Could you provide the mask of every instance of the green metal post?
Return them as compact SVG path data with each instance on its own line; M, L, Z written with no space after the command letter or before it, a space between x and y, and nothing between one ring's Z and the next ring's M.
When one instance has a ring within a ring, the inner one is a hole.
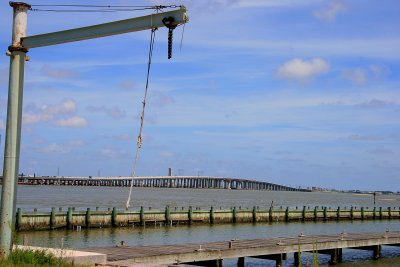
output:
M67 212L67 216L66 220L67 224L67 228L70 229L72 228L73 220L73 209L70 207L69 207Z
M289 207L287 207L285 211L285 221L288 222L289 222Z
M55 227L55 217L56 219L55 213L55 209L53 206L51 210L50 221L50 229L54 229Z
M273 209L272 205L269 209L269 222L272 222L273 220Z
M317 207L314 207L314 220L316 221L318 218Z
M165 214L166 225L171 221L170 208L171 207L167 206L166 205Z
M19 165L21 126L22 114L24 71L25 60L27 51L21 47L21 37L26 36L27 11L31 6L24 3L10 3L10 4L13 8L13 25L12 44L9 48L10 64L7 115L5 149L4 154L3 175L1 203L0 232L0 253L8 255L11 249L12 243L12 235L15 225L16 195Z
M141 226L145 226L144 210L143 206L142 205L140 211L140 224Z
M192 224L193 214L192 206L190 206L188 212L188 220L189 224Z
M116 207L113 207L112 211L111 216L112 227L116 227L117 225L117 212Z
M91 224L91 209L89 208L88 207L85 215L85 224L86 228L90 228Z

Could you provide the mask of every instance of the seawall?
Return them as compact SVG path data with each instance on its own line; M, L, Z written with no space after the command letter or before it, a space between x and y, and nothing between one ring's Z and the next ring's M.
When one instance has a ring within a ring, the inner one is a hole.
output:
M194 209L190 207L186 210L180 210L176 208L171 208L167 206L164 210L141 209L136 211L132 210L121 211L114 208L106 210L92 210L88 208L86 211L77 211L69 207L67 211L57 210L53 207L50 212L25 212L20 209L17 210L15 226L17 231L28 230L45 230L61 228L76 229L87 228L137 226L156 225L197 224L242 223L273 222L318 221L365 220L396 219L400 219L400 208L391 207L385 208L380 207L366 208L362 207L340 208L316 207L312 209L305 207L300 209L278 208L271 208L268 210L262 210L257 207L250 209L233 208L228 210L224 210L216 209L212 207L208 210Z

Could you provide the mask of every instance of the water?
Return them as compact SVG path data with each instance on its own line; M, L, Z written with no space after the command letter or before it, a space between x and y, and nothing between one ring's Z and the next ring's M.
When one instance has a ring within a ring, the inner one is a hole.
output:
M187 208L188 206L208 208L212 206L216 208L229 208L234 207L251 208L256 205L264 209L268 209L273 201L274 208L284 207L288 206L292 208L296 207L301 208L305 205L310 207L319 206L336 207L340 206L341 208L353 206L360 207L373 207L374 204L372 195L329 192L291 192L263 191L204 189L146 188L133 188L131 204L133 208L138 209L142 206L157 209L164 209L166 205L173 207L183 207ZM18 193L17 206L21 208L25 211L29 211L36 207L39 211L48 211L53 207L63 207L61 208L75 207L79 210L98 207L102 208L115 207L119 209L124 209L129 189L121 187L82 187L78 186L74 187L70 186L18 186ZM400 195L378 195L376 198L376 207L400 207Z
M302 232L307 235L314 234L339 234L343 232L382 232L387 230L400 231L400 224L398 220L384 220L380 221L329 222L323 223L274 223L207 225L199 225L191 226L183 225L168 227L153 226L144 228L114 228L94 229L78 231L63 230L28 232L21 232L17 234L17 242L21 243L23 238L31 245L54 247L80 247L115 246L123 240L129 245L142 245L207 242L216 241L224 241L234 239L248 239L264 237L295 236ZM273 203L276 208L282 207L323 206L333 207L342 206L373 207L373 196L369 195L314 192L310 193L230 190L178 189L134 188L132 202L133 208L137 209L141 206L157 209L164 209L167 204L173 207L185 207L189 206L207 208L211 206L225 208L235 207L249 208L256 206L266 209ZM102 209L110 207L124 208L128 192L128 188L84 187L30 186L19 186L17 206L28 212L36 208L40 211L48 211L53 207L60 207L64 209L72 206L79 210L98 207ZM383 258L378 261L369 260L372 256L372 252L355 250L344 250L344 263L337 266L400 266L400 248L384 246L382 252ZM385 207L389 206L398 208L400 204L400 195L377 195L376 206ZM246 258L246 266L274 266L274 261L269 261ZM304 253L302 258L303 266L311 266L312 260L312 254ZM319 255L320 266L328 266L329 257L325 255ZM236 260L224 260L224 266L236 266ZM285 263L284 267L293 265L293 256L289 254L289 258Z

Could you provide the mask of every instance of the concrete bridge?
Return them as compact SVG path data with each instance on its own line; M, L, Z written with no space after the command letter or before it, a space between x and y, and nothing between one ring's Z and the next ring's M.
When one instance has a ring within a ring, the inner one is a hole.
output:
M220 189L254 190L287 191L299 191L308 192L309 190L290 187L272 183L246 179L231 178L223 177L191 176L158 176L136 177L132 180L132 177L88 177L46 176L21 176L19 179L19 184L30 185L52 185L75 186L102 186L125 187L129 187L133 183L133 187L149 187L172 188L197 188Z

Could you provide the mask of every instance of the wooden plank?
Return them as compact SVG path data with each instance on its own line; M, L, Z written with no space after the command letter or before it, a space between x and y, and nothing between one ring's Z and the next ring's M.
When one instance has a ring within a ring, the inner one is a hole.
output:
M126 261L132 263L147 263L153 261L166 264L175 263L181 260L199 261L216 260L224 258L251 256L252 257L272 255L302 251L306 252L311 251L314 246L321 250L325 250L341 248L349 248L364 247L380 245L396 245L400 244L400 232L385 232L383 233L356 233L329 235L320 235L289 237L283 237L259 239L247 240L235 240L220 242L215 242L192 244L162 245L160 246L148 246L95 248L84 249L84 251L97 252L107 254L108 260L118 262Z

